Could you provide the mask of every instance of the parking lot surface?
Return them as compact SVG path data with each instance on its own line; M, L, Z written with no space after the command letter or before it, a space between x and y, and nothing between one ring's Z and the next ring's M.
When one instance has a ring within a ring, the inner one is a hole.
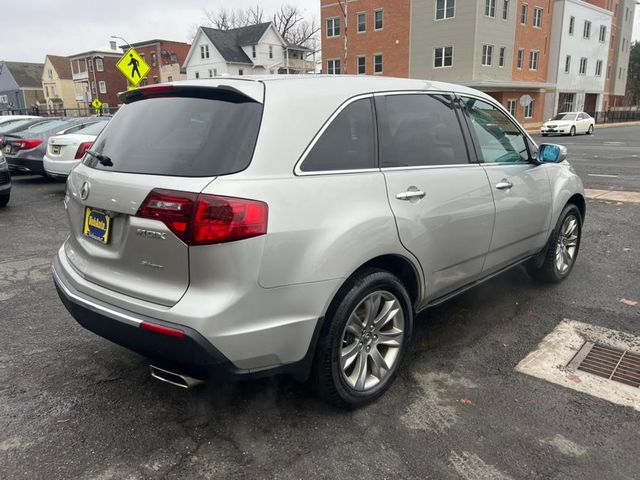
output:
M588 201L582 248L569 280L555 287L534 283L520 267L494 279L441 306L421 314L416 321L414 347L392 389L376 403L356 411L337 410L319 401L307 387L285 377L232 384L209 384L187 391L151 379L145 359L94 335L78 326L59 301L50 277L50 260L68 233L62 201L64 185L36 177L15 177L11 204L0 212L0 477L13 479L64 478L100 479L145 478L288 478L529 479L637 479L640 466L639 412L513 370L564 318L640 336L640 306L625 304L620 299L640 301L640 204ZM640 127L595 130L595 136L544 140L569 145L569 157L588 188L640 189ZM592 173L617 177L588 176Z

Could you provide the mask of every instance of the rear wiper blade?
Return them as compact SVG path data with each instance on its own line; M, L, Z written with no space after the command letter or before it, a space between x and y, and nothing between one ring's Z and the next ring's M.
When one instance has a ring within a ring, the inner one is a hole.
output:
M97 159L99 163L103 165L108 167L113 166L113 164L111 160L108 156L95 152L91 150L86 150L86 153L92 156Z

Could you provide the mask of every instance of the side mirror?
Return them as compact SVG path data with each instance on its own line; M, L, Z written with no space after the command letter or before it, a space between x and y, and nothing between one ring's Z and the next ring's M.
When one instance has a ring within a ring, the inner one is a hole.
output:
M567 155L567 151L566 147L560 145L550 144L540 144L537 154L537 158L538 162L543 163L559 163L565 160Z

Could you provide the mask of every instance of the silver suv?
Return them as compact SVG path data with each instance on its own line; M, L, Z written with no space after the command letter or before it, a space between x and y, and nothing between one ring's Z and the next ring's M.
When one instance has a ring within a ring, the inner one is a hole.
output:
M485 93L445 83L371 77L226 77L151 86L121 94L124 104L69 177L64 200L72 232L53 260L53 276L62 301L81 326L152 359L154 377L186 387L222 374L240 377L288 373L299 379L311 378L321 396L337 404L360 405L378 398L391 384L409 347L414 316L515 265L525 264L534 277L557 283L568 276L578 255L585 204L582 182L565 159L566 151L557 145L537 145L503 108Z

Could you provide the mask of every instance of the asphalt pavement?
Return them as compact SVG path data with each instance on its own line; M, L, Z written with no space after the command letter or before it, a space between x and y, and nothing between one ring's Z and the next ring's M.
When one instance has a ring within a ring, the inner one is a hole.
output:
M16 177L11 204L0 212L0 479L136 479L140 478L285 479L398 479L634 479L640 470L640 412L514 371L515 366L565 318L640 335L640 308L622 303L621 299L640 300L640 204L588 201L582 248L570 279L558 286L536 284L519 267L443 305L422 314L416 321L414 347L392 389L376 403L356 411L337 410L319 401L308 387L284 377L232 384L212 383L193 390L182 390L149 378L147 360L96 336L77 325L60 303L50 277L50 260L67 235L62 185L36 177ZM590 188L640 189L639 127L596 130L595 136L560 139L569 147L571 160ZM589 177L588 173L615 174L619 177Z

